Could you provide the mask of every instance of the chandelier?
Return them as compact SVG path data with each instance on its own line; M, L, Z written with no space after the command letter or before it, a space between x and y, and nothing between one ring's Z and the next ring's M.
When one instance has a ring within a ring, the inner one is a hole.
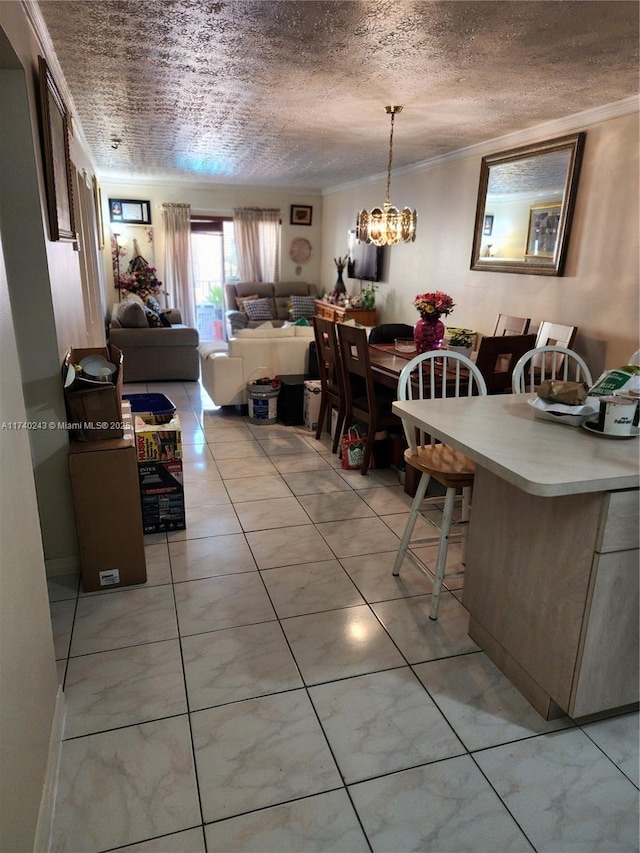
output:
M386 191L386 199L382 208L378 207L374 208L369 212L363 209L358 212L356 226L356 237L359 242L372 243L377 246L396 245L401 242L415 242L417 222L417 211L406 207L400 210L390 204L390 191L392 160L394 120L395 114L402 111L403 106L386 106L385 110L391 117L391 123Z

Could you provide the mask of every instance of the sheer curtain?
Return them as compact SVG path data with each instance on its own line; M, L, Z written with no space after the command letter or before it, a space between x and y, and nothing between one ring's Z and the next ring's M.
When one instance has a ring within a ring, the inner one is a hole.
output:
M280 269L281 215L280 209L239 208L234 210L234 231L240 276L243 281L279 281Z
M165 252L165 287L173 296L176 308L180 309L183 324L196 327L196 310L191 259L191 216L189 204L171 203L163 203L162 210L164 224Z

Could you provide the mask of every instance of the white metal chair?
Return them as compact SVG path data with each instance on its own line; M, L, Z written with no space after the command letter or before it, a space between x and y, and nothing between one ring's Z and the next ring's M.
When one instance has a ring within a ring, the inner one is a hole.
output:
M569 348L560 346L542 346L533 349L524 354L515 365L512 376L512 393L531 393L544 379L558 379L564 381L584 381L589 387L594 383L589 369L582 357Z
M393 575L398 576L405 557L409 558L423 574L432 575L427 566L412 549L438 540L439 544L433 583L430 619L436 620L445 571L449 541L465 541L470 509L470 497L476 465L462 453L450 446L428 442L425 434L409 427L402 422L409 447L405 452L405 462L420 472L421 476L393 568ZM403 369L398 382L398 396L400 400L431 399L449 396L487 395L487 388L481 373L467 357L455 352L431 351L419 355L410 361ZM411 540L415 525L419 516L437 530L440 534ZM431 478L446 488L445 496L425 497ZM458 491L462 489L460 521L454 521L454 510ZM439 526L433 517L433 506L442 508L442 519ZM454 526L460 528L460 532L450 533Z

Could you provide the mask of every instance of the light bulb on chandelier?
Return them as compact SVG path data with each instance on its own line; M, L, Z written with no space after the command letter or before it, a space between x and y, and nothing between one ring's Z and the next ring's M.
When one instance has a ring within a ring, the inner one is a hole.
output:
M400 210L390 204L390 191L392 160L394 122L395 114L402 111L402 106L388 106L384 108L391 117L391 124L386 192L386 199L382 208L378 207L374 208L369 212L363 209L358 212L356 226L356 237L359 242L372 243L378 246L392 246L402 242L415 242L417 223L417 211L406 207Z

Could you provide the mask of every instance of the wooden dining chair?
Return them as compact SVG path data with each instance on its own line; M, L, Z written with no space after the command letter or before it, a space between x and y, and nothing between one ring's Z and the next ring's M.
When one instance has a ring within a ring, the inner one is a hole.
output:
M513 370L518 360L527 352L535 346L535 334L524 334L522 335L511 335L484 337L481 341L475 361L476 366L484 378L489 394L501 393L511 391Z
M493 333L493 337L514 336L526 335L528 331L530 323L530 319L511 316L502 314L498 314L495 326Z
M546 379L558 379L564 381L584 381L590 388L593 383L592 377L589 369L582 357L569 348L558 346L542 346L533 349L523 355L514 367L512 378L512 393L533 393L539 384Z
M370 362L366 328L337 324L338 340L343 370L346 403L345 422L345 430L356 420L367 425L367 433L363 463L359 473L366 475L371 461L376 432L391 427L400 426L402 420L391 411L391 406L396 398L394 392L374 383Z
M331 415L334 407L337 411L337 418L332 448L332 453L336 452L344 426L346 407L346 400L343 375L335 323L317 316L313 318L317 357L318 370L321 384L321 395L319 415L315 438L320 441L324 425L330 433Z
M434 443L423 434L404 426L408 447L405 454L405 463L420 472L420 478L393 568L393 575L398 576L405 557L410 559L419 570L430 576L428 567L415 552L415 547L439 542L433 582L430 619L437 620L438 611L447 558L448 546L452 540L465 542L470 509L470 499L476 464L458 450L447 445ZM398 398L402 400L439 398L449 396L487 395L487 388L482 375L473 362L460 353L441 351L431 351L419 355L410 361L402 371L398 384ZM435 535L411 539L418 516L438 531ZM425 497L432 478L446 489L445 496ZM438 526L433 514L434 505L442 510L442 520ZM457 502L462 511L459 520L453 520ZM442 382L442 375L449 376L449 381Z
M571 349L573 345L577 331L577 326L572 326L555 323L548 321L542 321L538 330L535 345L536 347L549 346L559 346Z

